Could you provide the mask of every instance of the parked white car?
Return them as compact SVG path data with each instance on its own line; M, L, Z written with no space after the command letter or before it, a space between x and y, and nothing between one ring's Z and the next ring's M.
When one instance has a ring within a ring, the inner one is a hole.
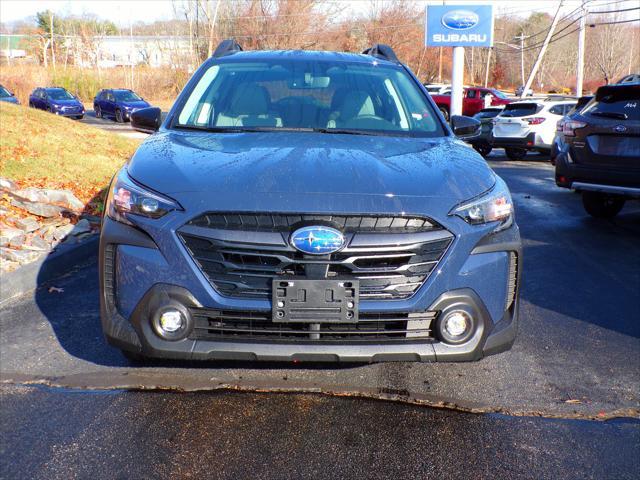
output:
M443 84L426 84L424 85L427 90L429 94L439 95L446 94L451 92L451 85Z
M493 148L505 148L507 157L513 160L519 160L525 157L527 152L533 150L548 153L551 149L556 131L557 122L576 105L578 99L559 99L551 97L546 99L521 101L508 104L500 114L493 119L494 124L490 143Z

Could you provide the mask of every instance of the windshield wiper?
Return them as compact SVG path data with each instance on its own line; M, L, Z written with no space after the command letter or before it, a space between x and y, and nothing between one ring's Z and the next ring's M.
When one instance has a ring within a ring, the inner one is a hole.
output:
M602 112L596 111L598 112L591 112L591 115L595 116L625 120L628 118L627 114L623 113L615 112L605 112L607 111Z
M388 135L382 132L378 132L358 130L347 129L327 128L315 128L311 131L318 133L336 134L359 135L379 136Z
M193 130L210 132L215 133L235 133L258 132L284 132L301 131L312 132L314 129L306 128L271 127L254 127L232 126L228 127L216 126L209 126L187 125L177 124L174 128Z

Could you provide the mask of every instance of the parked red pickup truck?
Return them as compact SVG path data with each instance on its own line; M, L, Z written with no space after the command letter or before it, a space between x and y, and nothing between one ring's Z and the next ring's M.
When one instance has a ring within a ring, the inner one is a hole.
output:
M473 116L485 107L484 98L487 94L492 94L492 100L491 105L505 105L514 101L506 96L503 92L491 88L477 87L464 87L463 107L462 114L466 116ZM451 95L450 93L441 95L431 95L434 101L447 121L449 119L450 111Z

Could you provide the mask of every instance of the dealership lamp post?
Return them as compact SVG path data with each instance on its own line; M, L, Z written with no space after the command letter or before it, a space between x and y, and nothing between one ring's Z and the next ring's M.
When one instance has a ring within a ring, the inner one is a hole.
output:
M583 91L584 65L585 39L585 29L586 19L588 12L583 3L582 8L580 22L579 26L578 47L577 69L576 76L576 96L581 98ZM633 41L631 45L633 47Z
M450 111L450 115L462 115L463 95L464 73L464 47L457 46L453 47L452 70L451 98Z

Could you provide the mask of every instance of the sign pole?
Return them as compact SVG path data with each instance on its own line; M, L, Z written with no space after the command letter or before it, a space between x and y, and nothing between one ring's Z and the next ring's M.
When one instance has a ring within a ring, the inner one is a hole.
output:
M462 115L464 74L464 47L458 46L453 47L452 72L452 81L451 98L450 115Z

